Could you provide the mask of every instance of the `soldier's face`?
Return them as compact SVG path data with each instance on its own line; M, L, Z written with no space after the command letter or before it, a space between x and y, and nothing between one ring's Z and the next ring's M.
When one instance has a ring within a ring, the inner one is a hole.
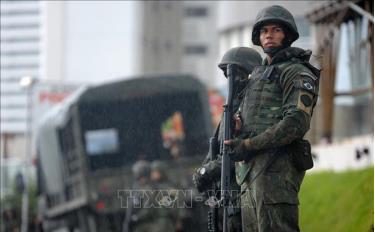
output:
M159 181L162 177L160 172L158 171L152 171L151 174L151 180L155 181Z
M276 47L282 46L282 43L285 37L284 31L283 30L281 26L277 24L267 24L260 29L260 41L263 48Z

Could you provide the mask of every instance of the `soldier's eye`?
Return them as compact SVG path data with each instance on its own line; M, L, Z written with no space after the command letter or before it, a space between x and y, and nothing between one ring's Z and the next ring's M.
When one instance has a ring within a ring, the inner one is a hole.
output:
M273 30L276 32L282 32L283 31L282 28L281 28L278 27Z

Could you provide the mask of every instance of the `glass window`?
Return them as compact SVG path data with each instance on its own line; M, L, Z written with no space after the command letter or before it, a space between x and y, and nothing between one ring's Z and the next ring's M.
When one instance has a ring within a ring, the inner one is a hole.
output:
M207 46L203 45L188 45L186 46L185 47L185 54L192 55L198 55L196 54L200 55L208 53L207 52Z
M208 9L205 7L189 7L185 9L185 15L188 17L203 17L207 16L208 12Z
M118 133L116 129L112 128L110 129L102 129L98 130L86 131L85 135L86 143L86 153L89 155L97 155L102 154L115 153L119 151L119 144Z

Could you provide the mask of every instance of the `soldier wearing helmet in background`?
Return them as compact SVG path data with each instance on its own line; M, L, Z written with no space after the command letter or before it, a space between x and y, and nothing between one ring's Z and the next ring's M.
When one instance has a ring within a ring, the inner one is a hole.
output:
M183 219L187 216L184 208L178 208L178 201L183 199L178 199L178 191L168 178L167 172L168 168L167 164L162 161L156 160L151 163L151 174L150 172L151 185L154 192L153 200L158 206L153 209L153 216L154 218L152 231L158 232L181 231L183 230Z
M150 175L151 169L150 164L148 161L144 160L139 160L141 161L138 161L133 165L132 170L133 176L136 181L135 184L136 182L137 187L144 187L149 186L150 180Z
M311 51L290 46L299 36L294 19L290 12L281 6L272 6L264 9L257 15L252 33L252 43L262 47L267 56L262 65L254 69L250 79L242 102L237 113L240 120L236 121L237 135L234 139L223 142L231 147L230 159L236 161L236 179L243 193L241 197L243 231L289 231L299 231L298 218L298 193L306 170L312 167L312 162L309 142L302 139L310 126L310 122L317 99L319 83L319 71L309 63Z
M228 64L237 64L239 67L239 75L235 78L240 78L235 80L234 89L233 91L235 96L233 105L236 110L242 100L245 88L248 82L249 76L251 74L255 67L261 64L262 59L259 53L255 50L251 48L245 47L236 47L228 50L223 56L221 62L217 65L223 72L226 78L227 74L226 75L227 68L226 70Z
M151 181L154 188L161 188L169 186L168 184L168 180L167 171L168 167L167 167L166 163L158 160L156 160L152 162L150 166L151 167L150 178Z
M235 110L239 107L244 95L244 91L249 79L249 75L255 67L261 64L262 59L258 52L253 49L246 47L236 47L227 51L222 58L222 59L218 66L223 70L225 77L226 75L226 69L228 64L237 64L239 68L234 85L234 99L233 105ZM210 188L214 182L220 181L221 163L221 156L218 156L217 159L210 161L209 158L210 154L208 154L202 165L193 175L193 181L199 192L205 192L210 189ZM237 198L233 198L231 204L232 206L230 210L228 223L230 232L236 232L241 231L241 219L239 203ZM222 141L224 136L224 130L223 125L221 122L215 136L219 141ZM238 186L233 178L231 181L231 190L240 191L239 184ZM232 165L233 171L234 174L234 165Z
M146 205L149 203L143 201L150 199L145 199L144 192L151 190L150 183L150 172L151 170L149 162L144 160L139 160L132 166L132 170L134 181L132 189L134 190L134 194L132 195L131 200L126 212L126 217L124 221L123 232L145 232L152 231L152 209Z

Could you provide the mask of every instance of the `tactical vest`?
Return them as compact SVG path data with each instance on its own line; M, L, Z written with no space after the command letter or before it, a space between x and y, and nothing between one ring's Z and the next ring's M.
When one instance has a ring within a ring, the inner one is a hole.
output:
M270 127L278 123L283 117L283 104L285 99L283 99L283 91L281 83L281 77L288 68L292 68L291 65L298 63L302 64L316 75L308 62L307 62L294 58L286 61L266 66L258 66L253 72L246 88L247 90L238 112L243 120L242 131L240 138L251 138L263 132ZM236 179L238 184L241 185L244 181L250 169L249 163L236 163Z
M247 88L252 91L247 91L241 106L239 113L244 120L243 123L242 135L245 137L253 137L264 131L282 119L282 106L283 94L280 83L280 77L283 68L287 66L290 62L286 62L280 65L259 66L254 71L249 81Z

